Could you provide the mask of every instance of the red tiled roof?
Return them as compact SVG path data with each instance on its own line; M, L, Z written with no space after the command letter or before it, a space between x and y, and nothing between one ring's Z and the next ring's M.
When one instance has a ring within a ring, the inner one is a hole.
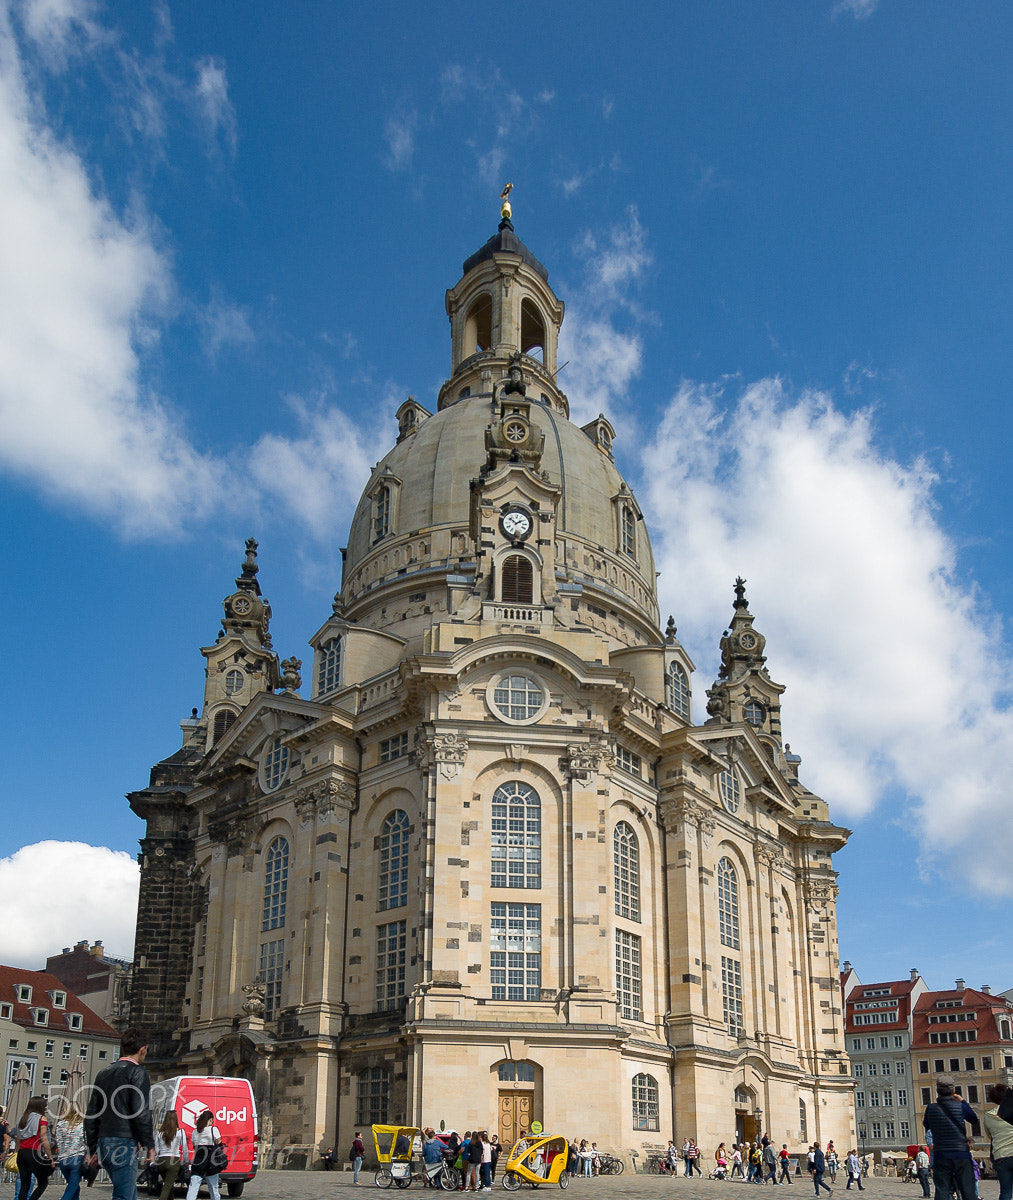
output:
M48 1030L58 1034L107 1038L119 1042L120 1034L97 1015L61 982L54 974L0 965L0 1002L13 1004L12 1020L21 1026L41 1033ZM48 1010L48 1025L37 1024L34 1015L36 1009ZM31 1002L24 1002L19 998L18 985L32 988ZM65 1006L59 1009L53 1005L53 992L61 992L66 996ZM67 1017L75 1014L81 1016L81 1028L71 1029Z
M912 1047L941 1053L945 1050L952 1052L965 1045L993 1045L1002 1042L996 1018L1001 1015L1013 1019L1013 1007L1001 996L967 988L925 992L917 1001L913 1015ZM955 1030L976 1030L975 1042L929 1043L929 1033ZM961 1010L976 1012L974 1021L945 1023L929 1023L929 1016L938 1012L953 1013ZM938 1002L957 1000L962 1002L960 1007L937 1009ZM1006 1039L1004 1045L1013 1046L1013 1041Z

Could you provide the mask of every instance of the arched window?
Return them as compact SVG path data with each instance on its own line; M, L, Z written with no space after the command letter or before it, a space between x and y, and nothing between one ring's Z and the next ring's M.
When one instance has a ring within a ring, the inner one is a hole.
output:
M740 786L738 777L733 770L729 769L720 773L718 779L721 798L725 808L730 813L734 814L738 809L740 802Z
M726 856L718 862L717 877L720 939L722 945L738 950L740 946L738 892L736 871L732 863Z
M498 1071L498 1079L502 1082L533 1082L535 1077L534 1070L534 1064L526 1061L506 1061L499 1064Z
M799 1111L800 1131L799 1140L802 1142L808 1142L807 1125L807 1118L805 1102L800 1099L799 1104Z
M656 1078L647 1074L641 1073L634 1077L632 1087L633 1117L633 1128L641 1130L660 1130L659 1119L658 1088Z
M226 672L225 683L225 688L226 694L230 696L234 695L243 689L246 678L244 672L238 669L233 669Z
M260 770L260 780L262 789L266 792L277 790L285 780L289 763L289 749L282 744L282 740L279 736L266 746L261 757Z
M492 299L487 293L477 298L468 313L465 324L463 355L466 358L477 352L490 350L492 342Z
M407 905L409 835L410 825L407 813L397 809L387 817L383 824L379 840L379 869L378 892L379 900L378 907L380 911Z
M744 711L744 715L746 722L755 727L759 727L763 725L765 718L765 711L762 705L754 700L750 700L745 706Z
M505 602L527 604L533 603L533 567L531 561L522 555L509 555L502 564L501 599Z
M539 359L544 359L545 338L545 324L537 307L531 299L525 298L521 306L521 348L523 352Z
M237 718L237 714L231 710L225 709L220 709L215 715L213 725L213 740L212 744L216 744L221 739Z
M636 557L636 540L635 517L631 505L623 504L621 510L621 550L631 557Z
M374 527L374 540L377 541L387 536L390 532L391 488L387 485L383 485L376 494L374 501L373 523Z
M666 701L670 709L678 716L686 721L690 721L690 691L688 677L686 672L680 663L672 662L669 667L666 685Z
M639 887L639 854L637 838L633 828L625 822L619 822L614 831L614 874L615 914L633 921L640 921Z
M491 839L491 886L536 889L541 887L540 862L540 797L532 787L519 781L511 781L497 788L492 798Z
M278 837L269 846L266 859L262 930L269 930L284 927L285 921L289 856L289 843L284 837Z
M320 652L317 686L318 696L324 696L339 688L342 642L340 635L330 639L320 647Z

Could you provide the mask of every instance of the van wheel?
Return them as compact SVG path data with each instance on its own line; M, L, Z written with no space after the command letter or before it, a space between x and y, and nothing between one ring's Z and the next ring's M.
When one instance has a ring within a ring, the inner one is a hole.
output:
M226 1185L229 1197L239 1197L243 1195L245 1181L228 1181Z

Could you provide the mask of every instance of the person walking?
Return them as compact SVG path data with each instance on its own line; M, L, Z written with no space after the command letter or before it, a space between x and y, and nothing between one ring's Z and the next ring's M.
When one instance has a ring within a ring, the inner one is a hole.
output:
M483 1191L491 1191L492 1183L492 1171L493 1149L488 1132L483 1130L480 1135L482 1148L482 1156L480 1172Z
M137 1200L137 1152L139 1147L148 1164L155 1158L154 1137L150 1107L150 1082L143 1064L147 1055L148 1037L141 1030L129 1029L122 1035L119 1059L99 1072L92 1086L85 1123L85 1135L87 1146L86 1167L98 1163L108 1174L112 1183L112 1200Z
M214 1115L210 1109L205 1109L197 1118L191 1138L193 1153L190 1182L185 1200L196 1200L202 1182L207 1185L211 1200L220 1200L219 1181L220 1172L211 1162L212 1151L222 1141L219 1129L214 1124Z
M813 1142L813 1179L815 1195L819 1197L821 1187L831 1195L833 1191L832 1187L824 1182L824 1174L826 1170L826 1159L818 1141Z
M930 1197L929 1180L929 1157L925 1146L919 1146L915 1159L915 1170L923 1191L923 1199ZM1004 1198L1000 1195L1000 1200L1012 1200L1009 1196ZM1013 1126L1010 1131L1013 1133Z
M75 1100L64 1103L64 1114L56 1121L55 1132L58 1164L65 1180L66 1185L62 1200L80 1200L80 1182L85 1156L84 1120Z
M688 1174L692 1177L694 1171L698 1177L702 1174L699 1163L700 1149L694 1139L690 1139L690 1145L687 1163L689 1169Z
M176 1114L173 1109L169 1109L155 1135L156 1168L163 1178L160 1200L172 1200L175 1183L183 1163L188 1161L186 1137L179 1127ZM73 1200L69 1196L64 1200Z
M943 1075L936 1079L936 1101L927 1105L923 1119L924 1128L932 1134L933 1156L933 1173L936 1195L948 1199L954 1191L959 1191L962 1200L975 1200L975 1185L971 1154L967 1144L965 1121L977 1125L977 1115L960 1095L952 1077Z
M491 1140L491 1169L490 1171L491 1181L494 1185L498 1161L501 1151L501 1147L498 1134L493 1134Z
M996 1106L983 1112L983 1125L990 1139L994 1164L999 1183L999 1200L1013 1200L1013 1124L999 1116L1004 1104L1013 1093L1013 1089L1002 1083L987 1086L985 1093L986 1102Z
M768 1140L762 1149L761 1154L763 1167L766 1167L767 1174L762 1180L763 1183L769 1182L776 1186L777 1184L777 1156L772 1143Z
M41 1095L31 1098L19 1121L15 1131L18 1140L17 1165L19 1180L17 1200L38 1200L45 1191L55 1167L48 1134L47 1103L46 1097ZM33 1176L35 1180L35 1189L31 1189Z
M353 1184L359 1185L359 1175L365 1154L365 1146L359 1131L356 1130L350 1152L350 1159L352 1163L353 1171Z
M786 1144L783 1144L778 1156L780 1165L780 1174L778 1182L782 1184L786 1183L790 1185L792 1183L791 1174L791 1158Z
M466 1172L464 1186L466 1191L477 1191L481 1187L480 1178L480 1169L483 1151L481 1132L476 1130L471 1133L470 1138L467 1142L467 1150L465 1159L466 1165Z
M744 1180L742 1148L736 1142L732 1149L732 1165L730 1175L731 1179L737 1177Z
M832 1184L836 1184L836 1177L838 1166L838 1157L833 1140L828 1142L825 1154L827 1169Z
M846 1163L848 1179L846 1186L846 1190L850 1190L853 1182L857 1183L858 1190L865 1190L862 1184L861 1163L860 1165L857 1149L852 1149L848 1154ZM926 1182L922 1185L927 1188L927 1166L926 1169ZM929 1195L926 1190L925 1195Z

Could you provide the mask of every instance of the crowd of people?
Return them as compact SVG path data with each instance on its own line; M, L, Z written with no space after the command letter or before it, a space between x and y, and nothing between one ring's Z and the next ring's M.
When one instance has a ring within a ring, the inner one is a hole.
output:
M81 1181L92 1182L102 1167L112 1182L112 1200L137 1200L138 1163L145 1163L161 1182L161 1200L170 1200L179 1171L189 1169L187 1200L195 1200L201 1184L206 1183L212 1200L220 1200L215 1152L223 1139L208 1108L198 1116L189 1145L174 1112L169 1110L157 1131L153 1127L150 1105L150 1081L143 1065L147 1052L147 1037L138 1030L128 1030L121 1038L120 1058L99 1072L88 1091L87 1112L82 1112L75 1096L58 1097L52 1102L42 1095L31 1098L13 1125L8 1123L0 1109L0 1153L5 1166L12 1155L18 1178L15 1200L40 1200L57 1168L66 1182L62 1200L80 1200Z
M790 1151L784 1142L779 1151L767 1133L758 1140L732 1144L720 1143L714 1153L714 1164L708 1175L709 1179L736 1180L752 1184L791 1185L792 1175L801 1175L801 1159ZM825 1181L825 1176L835 1183L842 1161L833 1141L829 1141L825 1150L816 1141L807 1148L805 1161L816 1195L832 1189ZM687 1137L680 1148L670 1139L663 1166L674 1176L679 1176L681 1166L683 1177L702 1176L701 1151L694 1139ZM848 1176L848 1188L856 1181L859 1190L864 1190L861 1179L868 1171L868 1162L861 1164L856 1150L851 1150L845 1157L844 1166Z

